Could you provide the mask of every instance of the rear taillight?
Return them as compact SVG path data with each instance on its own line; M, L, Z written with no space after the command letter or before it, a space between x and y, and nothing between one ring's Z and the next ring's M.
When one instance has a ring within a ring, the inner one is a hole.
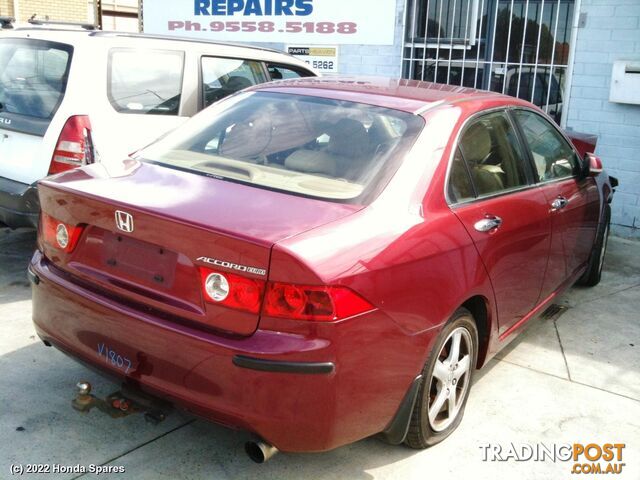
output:
M269 316L296 320L319 321L336 321L367 312L375 309L370 303L348 288L335 286L306 286L250 279L236 274L219 272L208 268L200 267L201 284L204 297L207 302L257 314L262 303L262 314Z
M300 320L321 321L336 321L373 310L373 306L368 302L351 290L345 287L315 286L306 286L277 283L269 283L264 301L263 314L270 316Z
M70 253L74 250L84 227L71 225L60 221L50 216L43 212L41 215L41 225L42 237L47 244L54 248L65 252Z
M91 124L88 116L73 116L68 119L63 128L57 143L50 166L49 174L55 174L79 167L83 165L93 163L95 159L94 148L91 133Z
M257 314L259 312L265 286L265 281L250 279L235 274L218 272L204 267L200 267L202 286L204 297L207 302L217 304L244 311Z

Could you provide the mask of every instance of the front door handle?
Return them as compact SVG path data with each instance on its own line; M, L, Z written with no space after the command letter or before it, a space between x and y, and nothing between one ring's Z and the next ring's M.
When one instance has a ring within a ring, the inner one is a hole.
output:
M566 198L562 196L558 196L552 203L551 205L552 211L555 211L560 210L566 207L567 206L569 202Z
M500 227L502 223L502 219L500 217L492 215L487 215L484 219L477 221L474 225L475 229L480 232L487 232L491 231Z

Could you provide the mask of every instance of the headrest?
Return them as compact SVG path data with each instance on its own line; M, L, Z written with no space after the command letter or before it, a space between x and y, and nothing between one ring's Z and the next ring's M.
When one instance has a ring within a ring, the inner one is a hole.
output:
M366 129L359 121L353 119L346 118L342 119L330 129L330 139L327 149L331 154L348 158L357 158L363 156L367 151L369 147L369 140Z
M464 133L460 144L465 160L471 164L479 164L490 154L492 145L490 134L487 128L481 120L471 125Z
M271 138L271 123L268 118L261 117L249 119L236 124L227 132L219 149L219 153L223 156L236 159L248 159L255 158L264 153L268 146Z
M234 92L240 91L253 85L251 81L244 77L238 76L231 76L227 81L224 86L225 90L228 90Z

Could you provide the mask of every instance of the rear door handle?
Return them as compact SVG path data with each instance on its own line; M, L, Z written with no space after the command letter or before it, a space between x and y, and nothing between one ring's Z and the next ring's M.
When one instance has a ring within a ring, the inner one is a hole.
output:
M499 228L502 224L502 220L500 217L492 215L487 215L487 217L481 220L477 221L474 225L475 229L480 232L488 232L495 229Z
M556 211L564 208L568 205L569 201L564 197L562 196L558 196L552 203L551 205L552 211Z

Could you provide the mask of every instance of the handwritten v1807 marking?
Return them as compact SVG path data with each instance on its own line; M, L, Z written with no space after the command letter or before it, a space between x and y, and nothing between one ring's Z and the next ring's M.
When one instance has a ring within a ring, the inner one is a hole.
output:
M116 351L110 348L103 343L99 343L97 346L97 351L98 355L104 358L105 362L122 370L127 374L131 368L132 364L130 359L117 353Z

